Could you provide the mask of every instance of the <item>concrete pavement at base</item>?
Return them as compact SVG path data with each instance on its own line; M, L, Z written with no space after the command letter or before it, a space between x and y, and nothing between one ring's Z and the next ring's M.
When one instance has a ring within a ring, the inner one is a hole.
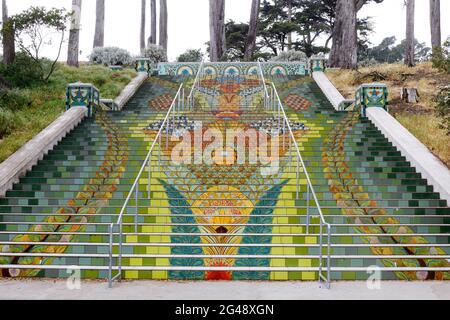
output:
M93 281L81 281L79 290L69 290L66 280L41 280L37 279L25 280L0 279L0 299L4 300L27 299L48 299L52 300L75 299L90 300L107 299L172 300L308 300L342 300L351 299L362 300L375 299L392 300L396 299L403 300L416 299L425 300L450 300L450 282L402 282L398 281L382 282L379 290L372 290L368 289L366 282L341 282L333 283L330 290L319 288L317 282L180 282L154 281L135 281L115 283L113 289L107 289L107 282Z

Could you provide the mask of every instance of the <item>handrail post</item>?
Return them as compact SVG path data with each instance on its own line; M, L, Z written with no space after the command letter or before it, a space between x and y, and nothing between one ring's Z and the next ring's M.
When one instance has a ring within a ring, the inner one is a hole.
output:
M323 251L322 253L323 247L323 223L322 219L320 219L320 223L319 245L319 283L323 282L322 281L323 259Z
M109 227L109 259L108 278L108 287L111 288L112 288L112 268L113 250L113 228L114 224L110 224Z
M306 231L309 236L310 219L310 186L311 185L307 184L307 199L306 197L307 205L307 209L306 207L307 213L307 227Z
M119 282L121 281L122 277L122 266L123 240L123 219L121 219L119 227L119 255L118 268Z
M150 153L150 155L148 163L148 199L151 200L151 171L152 153Z
M162 140L161 135L159 135L159 139L158 156L158 171L160 174L161 170L161 156Z
M140 177L138 177L138 182L135 186L135 198L136 202L135 206L136 210L135 215L135 233L138 233L138 200L139 202L138 198L139 182Z
M297 162L296 179L296 200L299 200L299 195L300 175L300 157L297 157Z
M331 283L330 284L331 280L331 226L329 223L327 226L328 235L328 239L327 258L327 289L330 289Z

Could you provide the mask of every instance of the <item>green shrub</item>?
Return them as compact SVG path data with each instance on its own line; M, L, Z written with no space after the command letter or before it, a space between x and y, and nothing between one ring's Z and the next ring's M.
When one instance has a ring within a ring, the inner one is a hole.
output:
M43 81L44 74L42 65L38 62L34 60L27 55L23 53L18 53L15 60L13 64L7 66L0 63L0 74L14 87L21 87L19 88L28 87L37 84Z
M32 101L28 96L22 93L17 89L9 90L5 89L7 90L0 90L0 106L5 109L11 110L12 111L19 110L23 108L31 105Z
M202 54L201 49L189 49L184 53L182 54L177 58L177 62L201 62L203 59L203 52Z
M445 72L450 73L450 40L447 40L441 48L435 48L433 49L432 60L433 67Z
M448 136L449 134L450 136L450 85L440 89L440 91L435 100L436 104L436 108L435 106L437 116L440 120L440 127L445 130L446 130Z
M10 134L15 127L16 125L14 119L14 115L11 111L0 108L0 139L9 134Z

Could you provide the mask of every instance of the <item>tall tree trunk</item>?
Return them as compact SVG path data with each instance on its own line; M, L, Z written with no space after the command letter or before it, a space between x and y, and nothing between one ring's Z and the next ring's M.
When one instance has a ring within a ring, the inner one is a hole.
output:
M168 15L167 0L160 0L160 23L159 27L160 31L159 36L159 45L167 51L168 47Z
M406 37L405 60L405 64L410 67L414 66L415 64L415 16L414 18L415 12L415 0L407 0L406 6L407 10L406 29Z
M96 3L96 23L94 41L93 48L99 47L103 47L104 45L104 38L105 16L105 0L97 0Z
M292 0L288 0L288 21L291 22L292 22ZM290 32L287 37L288 39L288 50L291 50L292 48L292 32Z
M82 0L72 0L72 13L73 11L69 37L68 52L67 65L72 66L79 67L79 44L80 26L81 14Z
M250 19L249 25L249 29L246 42L246 48L244 58L246 61L250 61L252 57L254 54L256 47L256 41L258 25L258 21L260 6L260 0L252 0L251 14Z
M146 46L146 39L145 35L146 25L146 0L141 0L141 16L140 35L140 49L142 54Z
M156 0L151 0L150 9L150 14L151 24L150 22L151 28L150 33L151 35L149 39L149 43L154 44L156 44L157 36L157 13Z
M2 40L3 50L3 60L4 64L9 65L13 63L15 59L15 42L14 31L11 26L10 28L3 28ZM8 16L8 11L7 7L6 0L2 0L2 17L3 25L8 22L9 17Z
M222 57L226 51L225 26L225 0L209 0L210 8L210 57L211 61L219 61Z
M357 67L357 3L353 0L338 0L336 6L336 18L333 33L333 42L329 60L330 66L349 69L356 69Z
M431 40L432 48L437 48L441 47L441 19L440 4L440 0L430 0L430 16L431 36Z

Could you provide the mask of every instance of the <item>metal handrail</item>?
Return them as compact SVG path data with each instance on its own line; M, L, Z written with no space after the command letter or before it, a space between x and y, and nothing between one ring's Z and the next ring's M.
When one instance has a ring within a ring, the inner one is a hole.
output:
M200 75L201 76L204 64L204 60L201 61L201 62L195 78L194 81L194 82L189 95L188 96L189 107L192 108L193 106L193 97L195 88L200 79Z
M320 249L319 257L320 261L319 270L319 283L325 280L327 289L330 289L331 261L331 232L332 224L327 223L324 216L308 171L300 151L299 147L292 129L275 85L272 82L272 95L269 94L267 87L265 84L265 79L260 60L258 60L258 65L264 86L266 96L268 97L268 101L273 101L274 104L278 104L278 117L282 112L283 120L283 129L286 125L289 132L290 138L294 144L298 159L303 169L307 182L307 234L309 234L310 218L309 206L310 200L310 196L312 196L318 211L320 219L320 232L319 239ZM322 272L323 268L323 229L324 225L327 229L327 277L323 276ZM299 166L297 161L297 198L299 198ZM280 128L280 120L278 125Z
M258 68L263 85L264 93L265 93L264 98L264 106L267 110L270 99L270 98L264 76L264 71L263 71L261 62L265 62L264 61L262 58L258 58L257 62L258 66Z
M178 100L179 105L182 97L183 84L181 84L163 122L154 140L139 172L134 182L122 207L116 223L111 223L109 226L109 262L108 281L110 289L114 280L121 279L122 271L122 262L123 228L123 218L124 214L127 209L133 193L135 193L136 206L135 221L135 233L137 233L138 221L138 204L139 182L147 166L149 167L148 191L148 195L150 199L151 173L151 157L157 142L161 138L162 132L165 127L167 132L170 125L170 118L172 111L176 110L177 100ZM113 243L114 227L119 227L119 239L118 274L114 277L112 277Z

